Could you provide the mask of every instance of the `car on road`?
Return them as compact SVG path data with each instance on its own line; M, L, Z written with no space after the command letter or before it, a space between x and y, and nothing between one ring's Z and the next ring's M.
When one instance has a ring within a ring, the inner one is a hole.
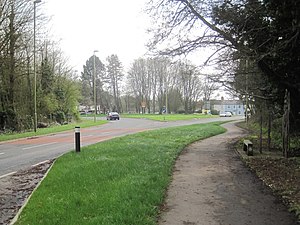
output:
M119 114L116 112L109 112L107 116L107 120L119 120L120 118Z
M232 116L231 112L222 112L218 115L221 117L231 117Z

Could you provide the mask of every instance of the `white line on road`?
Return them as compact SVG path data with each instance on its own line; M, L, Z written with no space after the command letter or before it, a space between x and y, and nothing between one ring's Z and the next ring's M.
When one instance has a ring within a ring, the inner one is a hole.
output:
M104 133L100 133L103 134L112 134L114 132L102 132Z
M6 154L4 153L0 153L0 155Z
M37 145L29 147L23 148L23 150L25 150L35 148L41 147L49 145L55 144L58 142L53 142L51 143L44 144L40 145Z
M1 179L8 176L12 175L16 173L16 172L17 171L13 172L0 176L0 180Z
M40 162L31 166L32 167L39 166L37 165L43 164L49 162L49 160L45 160L45 161Z

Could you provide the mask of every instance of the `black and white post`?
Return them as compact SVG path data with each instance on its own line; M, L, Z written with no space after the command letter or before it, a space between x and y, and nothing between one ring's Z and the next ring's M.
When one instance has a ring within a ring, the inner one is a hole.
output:
M80 127L75 127L75 150L76 152L80 152Z

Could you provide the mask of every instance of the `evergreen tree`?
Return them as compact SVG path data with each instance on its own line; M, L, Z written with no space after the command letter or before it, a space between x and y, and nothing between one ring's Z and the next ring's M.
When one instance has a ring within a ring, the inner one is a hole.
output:
M107 75L109 91L110 91L113 97L113 102L112 111L122 112L120 93L121 83L123 79L124 76L122 63L120 61L117 55L113 54L112 55L107 57Z

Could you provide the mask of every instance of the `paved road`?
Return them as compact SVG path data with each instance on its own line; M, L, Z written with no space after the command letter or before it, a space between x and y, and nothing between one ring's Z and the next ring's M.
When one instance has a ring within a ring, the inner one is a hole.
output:
M57 157L62 154L74 149L74 131L65 132L44 136L42 136L5 142L0 143L0 178L12 173L18 170L27 168L38 163ZM107 124L89 128L81 129L81 146L85 146L106 140L116 137L152 129L193 124L198 123L204 123L222 120L226 121L234 119L243 119L240 117L229 117L225 118L220 118L196 119L186 121L166 122L161 122L142 119L130 119L122 118L118 121L111 121Z

